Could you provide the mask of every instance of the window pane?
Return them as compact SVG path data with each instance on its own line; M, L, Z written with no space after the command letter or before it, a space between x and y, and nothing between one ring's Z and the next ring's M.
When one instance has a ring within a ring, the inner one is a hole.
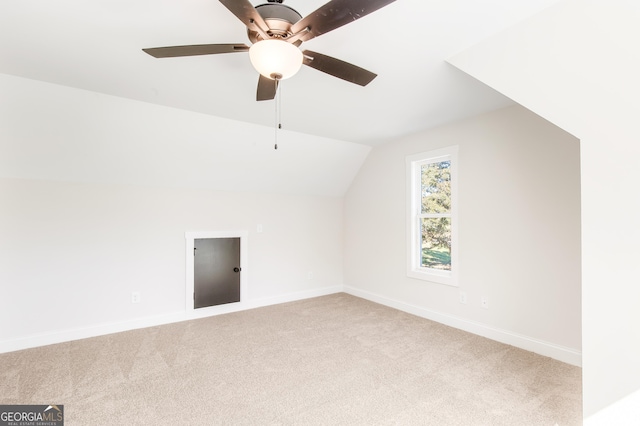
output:
M430 214L437 213L449 213L451 208L451 161L441 161L443 162L429 163L421 166L421 213L426 213Z
M434 269L451 271L451 218L425 218L421 219L421 266Z

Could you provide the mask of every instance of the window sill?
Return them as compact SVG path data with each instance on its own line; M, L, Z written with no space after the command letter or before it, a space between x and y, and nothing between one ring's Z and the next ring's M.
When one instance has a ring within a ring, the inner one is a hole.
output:
M423 268L421 269L411 269L406 272L408 277L425 281L453 286L457 287L458 285L457 278L452 272L448 271L440 271L432 269Z

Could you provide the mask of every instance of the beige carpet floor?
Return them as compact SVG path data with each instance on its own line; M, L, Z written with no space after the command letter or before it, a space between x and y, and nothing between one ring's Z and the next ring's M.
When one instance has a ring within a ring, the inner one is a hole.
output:
M581 425L581 368L499 343L342 293L241 312L8 353L0 355L0 404L64 404L66 425L491 425Z

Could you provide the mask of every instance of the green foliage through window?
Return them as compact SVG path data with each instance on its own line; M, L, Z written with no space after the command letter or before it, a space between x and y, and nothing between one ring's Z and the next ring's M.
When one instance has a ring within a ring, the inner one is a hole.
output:
M451 161L446 161L423 164L421 169L421 266L429 268L444 270L451 270Z
M443 161L441 162L424 164L421 168L421 183L422 213L449 213L451 209L451 161Z

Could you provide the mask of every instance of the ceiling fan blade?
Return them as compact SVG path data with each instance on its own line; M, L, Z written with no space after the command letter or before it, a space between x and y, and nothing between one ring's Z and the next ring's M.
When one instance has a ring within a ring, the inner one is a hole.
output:
M243 44L206 44L202 45L190 45L165 47L149 48L141 49L146 53L156 58L158 58L192 56L203 55L227 53L242 52L248 51L249 47Z
M365 86L373 80L378 75L365 69L335 58L312 51L306 50L303 53L303 64L341 79L361 86Z
M249 28L262 30L263 33L270 29L262 17L248 0L220 0L220 2Z
M291 30L295 34L308 28L308 33L301 36L300 39L306 41L326 33L363 17L395 1L396 0L332 0L330 1L296 23L292 25Z
M271 100L275 98L276 93L278 85L278 80L273 80L266 77L260 74L257 89L257 96L256 100L258 101Z

